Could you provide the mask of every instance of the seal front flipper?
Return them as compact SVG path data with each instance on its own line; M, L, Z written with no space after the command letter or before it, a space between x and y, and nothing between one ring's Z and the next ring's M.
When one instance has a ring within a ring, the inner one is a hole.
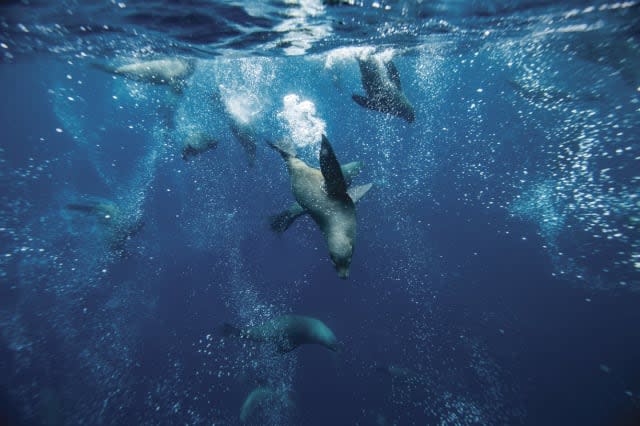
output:
M332 147L325 135L322 135L322 140L320 154L320 169L325 181L325 188L329 196L336 198L341 198L348 197L347 190L347 186L339 163L336 157Z
M369 184L362 185L355 187L350 188L346 191L354 203L357 203L369 190L372 186L372 183L367 183Z
M389 61L385 63L385 65L388 76L391 82L395 85L399 92L402 90L401 85L399 74L399 73L395 65L392 61Z
M282 233L287 230L296 219L300 216L306 213L305 209L296 202L291 205L290 208L278 214L269 217L270 226L273 231L277 233Z
M352 98L356 103L365 108L377 111L378 109L369 98L364 97L360 95L354 94L353 93Z
M268 141L267 140L267 144L273 149L277 152L286 160L292 157L296 158L296 154L295 151L292 147L288 146L287 146L282 142L272 143L274 142Z

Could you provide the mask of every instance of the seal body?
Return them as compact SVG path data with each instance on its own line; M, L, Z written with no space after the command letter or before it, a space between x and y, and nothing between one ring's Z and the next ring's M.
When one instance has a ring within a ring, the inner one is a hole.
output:
M319 227L327 242L330 256L340 277L348 278L356 233L356 220L355 205L349 197L338 198L329 196L324 189L324 179L322 174L319 170L309 167L306 163L294 157L288 163L288 167L291 178L292 191L297 201L310 215Z
M356 94L352 95L353 100L360 105L366 108L399 117L410 123L415 121L415 112L413 107L402 90L401 84L398 71L395 65L392 61L384 62L380 59L373 56L369 56L363 59L358 59L361 76L362 84L366 94L366 97Z
M270 224L271 228L274 232L281 233L287 230L297 218L308 213L299 203L294 202L288 209L270 217ZM358 175L362 168L362 162L356 161L340 166L347 186L351 185L353 179ZM352 199L356 204L358 200L354 198L353 194L350 193Z

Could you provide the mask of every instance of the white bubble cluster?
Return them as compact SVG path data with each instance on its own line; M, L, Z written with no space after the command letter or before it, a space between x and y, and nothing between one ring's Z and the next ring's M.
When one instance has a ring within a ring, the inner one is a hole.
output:
M311 100L301 99L297 94L289 94L283 97L283 109L278 115L285 125L289 133L289 139L299 148L317 148L321 140L321 136L326 132L326 122L318 117L315 104Z

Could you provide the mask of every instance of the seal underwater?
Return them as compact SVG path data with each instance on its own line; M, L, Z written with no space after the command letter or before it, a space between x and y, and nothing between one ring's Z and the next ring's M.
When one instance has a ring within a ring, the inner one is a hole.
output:
M230 128L232 133L245 152L247 156L249 166L252 167L255 165L257 148L257 140L258 138L255 130L253 126L247 123L244 123L233 118L233 116L231 117Z
M268 408L268 405L277 404L282 404L284 407L289 408L293 407L293 402L289 397L286 392L270 387L260 386L253 389L247 396L240 410L240 422L243 424L252 419L257 416L257 410Z
M113 66L106 64L94 64L95 67L109 73L122 76L132 80L142 82L168 86L176 93L182 93L187 79L192 75L195 70L195 60L174 57L144 61L139 61L119 66Z
M380 59L372 55L358 59L359 66L361 74L362 85L366 93L366 97L356 94L352 94L352 99L361 106L372 110L396 116L405 120L410 123L415 122L415 112L413 107L407 98L402 89L398 70L392 61L384 62Z
M318 344L332 351L337 351L338 346L336 338L333 332L321 321L312 317L296 315L283 315L274 318L260 325L242 329L227 323L223 325L222 333L226 336L232 336L240 338L245 338L257 342L266 342L274 344L278 353L284 354L290 352L301 345L308 344Z
M104 230L103 236L106 244L109 250L120 256L125 256L126 252L125 248L128 241L142 229L144 225L144 221L139 218L130 218L125 216L120 209L114 202L107 200L91 200L77 203L70 203L65 206L66 210L82 213L88 216L94 217Z
M356 216L354 198L359 199L367 192L371 185L352 188L347 193L347 184L335 154L326 136L322 135L320 155L320 170L311 167L290 152L283 148L270 143L271 147L281 154L287 166L289 172L293 194L298 204L309 213L321 230L327 242L329 253L339 277L344 279L348 279L356 234Z

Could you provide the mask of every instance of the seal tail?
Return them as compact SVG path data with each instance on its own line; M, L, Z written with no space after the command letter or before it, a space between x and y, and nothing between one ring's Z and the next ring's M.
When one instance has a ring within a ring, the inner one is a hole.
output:
M240 337L243 335L242 334L241 330L237 327L229 323L224 322L221 328L221 334L225 337Z

